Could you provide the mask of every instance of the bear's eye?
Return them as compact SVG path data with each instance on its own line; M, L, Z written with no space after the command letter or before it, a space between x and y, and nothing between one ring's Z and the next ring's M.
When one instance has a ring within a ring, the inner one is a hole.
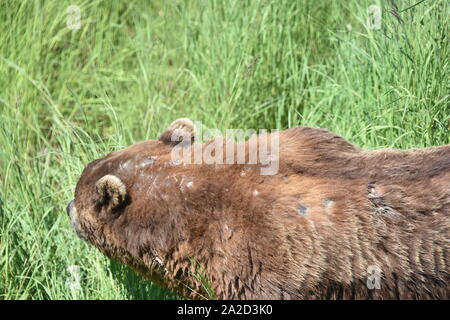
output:
M97 201L102 204L110 204L113 208L117 207L121 205L126 201L127 193L127 189L124 183L116 176L108 174L99 179L96 183L95 186L97 197Z

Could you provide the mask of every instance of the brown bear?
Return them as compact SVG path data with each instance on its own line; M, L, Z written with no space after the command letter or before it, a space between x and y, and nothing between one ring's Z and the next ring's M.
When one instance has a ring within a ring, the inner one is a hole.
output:
M193 158L173 159L175 147L182 151L211 146L211 141L204 143L196 141L196 127L189 119L178 119L158 139L138 143L94 161L86 166L76 186L75 199L69 203L67 210L77 235L90 242L109 257L120 261L154 282L188 298L249 299L449 299L450 248L450 145L408 150L362 150L327 130L304 127L297 127L267 134L265 138L277 135L277 171L271 174L261 174L262 163L250 161L251 144L258 136L243 142L220 141L216 146L225 145L245 149L244 163L219 163L187 161ZM215 149L211 154L225 157Z

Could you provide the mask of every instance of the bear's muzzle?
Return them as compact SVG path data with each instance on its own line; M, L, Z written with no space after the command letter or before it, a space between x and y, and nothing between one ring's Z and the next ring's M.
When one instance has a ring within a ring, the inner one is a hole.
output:
M74 200L71 200L68 204L66 208L66 212L68 216L69 215L70 218L70 213L72 209L74 204Z
M74 200L71 200L68 204L66 208L66 211L71 221L72 226L76 234L79 238L83 240L87 240L86 236L81 228L78 217L78 214L74 204Z

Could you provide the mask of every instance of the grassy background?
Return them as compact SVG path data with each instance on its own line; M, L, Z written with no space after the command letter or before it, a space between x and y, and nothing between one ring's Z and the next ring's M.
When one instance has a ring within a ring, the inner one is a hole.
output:
M250 1L181 0L155 1L25 1L5 0L0 5L0 299L59 299L174 298L171 294L142 280L127 268L110 261L95 249L76 239L64 210L66 204L73 197L74 185L85 164L111 151L141 140L153 138L176 117L187 116L216 128L285 128L298 125L325 127L366 148L392 147L399 148L421 147L449 143L450 90L449 23L450 4L447 0L397 1L397 11L390 1L270 0ZM382 6L382 30L367 29L368 8L372 3ZM66 27L67 7L76 4L81 8L81 29L74 31ZM69 289L66 282L71 264L81 267L81 290Z

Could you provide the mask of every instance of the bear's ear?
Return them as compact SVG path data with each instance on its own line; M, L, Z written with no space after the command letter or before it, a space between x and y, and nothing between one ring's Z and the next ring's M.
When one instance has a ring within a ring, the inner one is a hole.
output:
M115 207L121 204L125 201L127 193L126 187L124 183L117 177L113 175L105 175L96 182L95 186L98 198L97 199L101 202L105 202L109 201L113 207Z
M169 127L160 135L159 140L167 144L177 144L182 141L187 142L193 142L196 136L197 130L194 123L190 119L186 118L180 118L171 123Z

